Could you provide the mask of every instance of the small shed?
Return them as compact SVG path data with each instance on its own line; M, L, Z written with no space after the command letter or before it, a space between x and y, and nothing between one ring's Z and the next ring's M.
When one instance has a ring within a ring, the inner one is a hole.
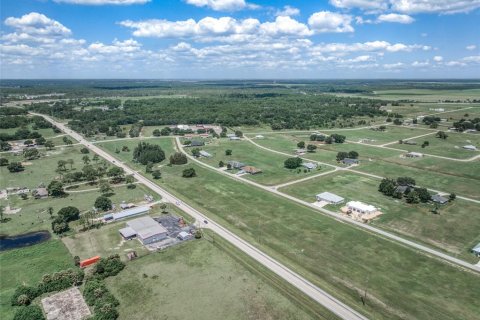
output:
M475 253L475 256L480 257L480 243L478 243L474 248L473 247L471 251L474 255Z
M209 158L213 156L209 153L203 150L202 150L200 151L199 152L200 156L207 158Z
M448 202L448 199L438 194L437 195L433 195L431 199L432 199L433 202L440 204L442 204L442 205Z
M241 140L241 138L236 136L235 136L228 138L232 141L236 141Z
M44 198L48 197L48 190L46 188L42 187L40 188L34 189L32 193L34 197L35 198L37 199Z

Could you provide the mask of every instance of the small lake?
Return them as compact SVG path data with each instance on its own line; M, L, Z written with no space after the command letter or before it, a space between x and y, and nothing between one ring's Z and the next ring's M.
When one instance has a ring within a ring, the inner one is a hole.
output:
M39 232L34 232L13 236L0 236L0 251L2 251L19 248L31 246L48 240L51 238L51 234L47 231L37 231Z

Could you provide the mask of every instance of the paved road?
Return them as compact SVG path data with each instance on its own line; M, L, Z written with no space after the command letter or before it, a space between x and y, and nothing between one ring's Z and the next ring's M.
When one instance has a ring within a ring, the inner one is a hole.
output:
M97 154L113 164L124 169L127 174L133 174L136 179L161 196L165 200L177 204L178 207L198 221L202 227L207 227L248 255L275 273L289 283L323 306L342 319L355 320L366 320L367 318L345 304L335 298L298 274L294 272L236 235L212 220L194 208L183 202L148 179L115 158L108 153L86 140L80 135L62 124L45 115L32 113L43 117L63 131L69 134L78 141Z
M346 222L355 226L366 230L401 244L406 245L415 249L446 261L476 272L480 272L480 268L478 266L453 257L449 255L425 246L398 236L367 224L355 220L335 212L322 208L279 191L274 187L265 186L240 176L231 174L220 169L209 165L197 159L184 150L177 136L177 146L183 152L192 160L203 166L220 173L232 179L246 183L275 194L295 202L322 212L323 213L334 218L339 221ZM340 170L344 170L349 171L349 169L347 168L336 167ZM250 140L253 143L260 147L265 148L261 146ZM267 148L267 150L274 151ZM276 151L274 152L281 153Z

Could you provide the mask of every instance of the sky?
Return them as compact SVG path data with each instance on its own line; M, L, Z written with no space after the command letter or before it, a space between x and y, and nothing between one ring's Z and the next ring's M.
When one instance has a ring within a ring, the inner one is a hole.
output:
M0 0L0 79L132 78L143 79L276 79L401 78L480 78L480 0L304 0L110 0Z

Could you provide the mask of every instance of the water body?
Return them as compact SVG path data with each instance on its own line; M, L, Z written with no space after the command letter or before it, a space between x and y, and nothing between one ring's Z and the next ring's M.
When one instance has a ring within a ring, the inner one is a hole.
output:
M47 231L37 231L39 232L34 232L13 236L0 236L0 251L3 251L18 248L26 247L41 243L50 239L52 235Z

